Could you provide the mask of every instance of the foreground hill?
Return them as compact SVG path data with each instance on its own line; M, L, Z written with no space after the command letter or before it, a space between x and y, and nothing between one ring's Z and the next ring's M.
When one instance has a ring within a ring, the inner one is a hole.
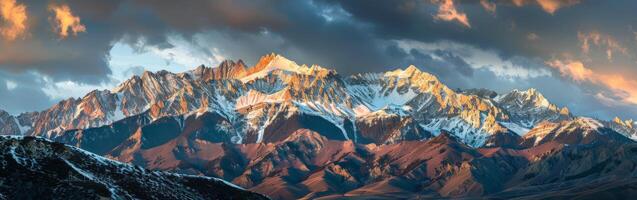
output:
M530 131L528 136L520 140L517 148L499 147L472 148L450 133L445 132L424 141L404 141L381 145L356 143L350 140L331 139L327 136L307 129L299 129L281 139L269 143L228 144L214 137L215 133L203 125L214 125L207 121L215 118L209 114L203 114L198 116L190 116L182 122L186 130L179 129L180 123L160 120L127 133L123 131L118 133L107 132L118 126L84 130L81 134L85 139L97 137L104 141L115 141L110 135L131 134L114 144L86 140L80 141L69 138L66 142L121 161L133 163L151 169L219 177L251 190L279 199L356 196L403 198L412 197L478 197L490 195L508 197L516 196L511 191L520 191L519 195L536 195L544 191L537 188L550 187L556 191L581 190L592 185L608 187L618 184L630 192L637 175L637 144L617 133L601 127L593 127L584 119L552 124L550 130L542 126ZM561 185L557 189L550 185Z
M31 137L0 137L0 180L3 184L0 188L0 194L7 199L38 199L43 198L70 199L268 199L261 195L246 191L221 180L213 178L182 175L148 170L132 165L119 163L76 148L42 139Z

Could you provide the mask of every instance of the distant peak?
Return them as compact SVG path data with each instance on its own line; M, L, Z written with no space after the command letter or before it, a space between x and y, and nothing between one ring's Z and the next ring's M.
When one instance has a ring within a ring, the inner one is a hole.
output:
M404 71L408 73L421 72L417 67L413 65L409 65Z
M242 59L238 59L240 60L237 60L236 64L238 65L245 66L245 64L243 60Z
M572 122L576 123L582 127L591 130L596 130L605 126L602 124L597 120L592 118L586 117L578 117Z
M626 120L622 120L622 119L616 116L617 117L614 117L612 121L616 124L627 127L632 128L633 128L634 125L637 125L637 124L634 120L630 119Z
M530 88L526 90L521 90L515 89L509 93L505 95L502 99L504 100L509 99L515 99L518 101L523 102L534 103L536 106L549 107L551 106L551 103L544 96L544 95L534 88Z
M306 75L317 74L317 72L327 72L332 71L324 68L317 65L312 65L312 67L308 67L305 65L300 65L295 62L288 59L278 54L273 53L265 55L260 58L256 65L248 69L245 77L241 78L242 81L247 81L266 76L271 72L276 71L281 71L290 72L298 74L302 74Z
M519 94L531 96L535 96L540 95L538 96L543 96L537 89L533 88L529 88L526 90L521 90L515 89L510 92L514 94Z
M292 61L278 54L271 53L261 57L257 63L251 68L249 69L249 73L254 73L265 70L271 70L274 68L290 69L294 69L300 67L299 65Z
M274 61L279 60L293 62L291 61L285 57L279 54L273 53L269 53L271 54L267 54L260 57L259 61L255 64L254 68L256 68L259 66L266 65Z
M391 71L385 72L385 76L391 76L401 78L409 78L415 76L424 75L428 76L432 78L434 78L436 77L432 75L425 72L423 72L413 65L411 65L404 69L398 69Z

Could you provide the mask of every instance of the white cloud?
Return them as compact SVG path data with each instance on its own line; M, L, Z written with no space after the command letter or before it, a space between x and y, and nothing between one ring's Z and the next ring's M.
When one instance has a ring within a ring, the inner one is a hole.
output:
M151 52L157 56L184 68L193 68L200 65L212 66L216 66L226 58L220 55L217 49L213 47L209 48L201 48L201 46L193 44L197 39L196 37L193 42L186 41L183 37L177 36L173 36L169 38L169 42L174 46L171 48L161 49L154 47L149 48L150 52Z
M6 86L8 90L12 90L16 88L17 86L17 84L15 82L8 80L5 81L6 85Z
M98 90L109 89L114 86L111 84L94 85L90 84L79 83L72 81L62 81L54 82L49 78L43 77L43 81L47 83L45 88L42 88L42 90L50 99L54 100L65 99L71 97L77 98L85 96L88 93L94 90Z

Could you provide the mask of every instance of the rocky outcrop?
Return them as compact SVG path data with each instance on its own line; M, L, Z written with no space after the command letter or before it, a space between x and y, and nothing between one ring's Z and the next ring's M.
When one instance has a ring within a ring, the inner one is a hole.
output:
M0 134L5 135L21 135L23 131L19 122L16 118L5 111L4 110L0 110Z
M605 126L599 121L589 118L584 118L580 117L572 120L559 122L544 122L539 124L528 132L523 138L521 142L521 146L534 146L545 143L556 142L563 144L577 145L578 144L591 144L595 143L614 144L632 143L633 141L628 138Z
M634 140L637 139L637 121L635 121L631 119L623 120L616 116L613 120L609 121L602 121L605 127L606 126L623 135Z
M572 118L572 116L567 107L560 108L554 104L550 103L540 92L532 88L525 91L514 90L507 94L494 98L498 105L508 112L511 121L526 128L531 128L540 122L547 121L558 122L562 120L568 120Z

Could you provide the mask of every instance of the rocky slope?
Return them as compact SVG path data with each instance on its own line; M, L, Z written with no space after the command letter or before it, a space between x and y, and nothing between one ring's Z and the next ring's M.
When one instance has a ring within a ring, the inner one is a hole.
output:
M261 195L246 191L219 179L175 174L163 172L151 171L135 166L112 161L88 152L76 148L34 137L10 137L2 136L0 140L0 180L3 184L0 188L0 193L3 198L14 199L33 199L54 197L61 199L268 199Z
M603 125L610 128L624 135L625 136L634 140L637 140L637 121L632 120L634 119L623 120L616 116L613 120L609 121L602 121Z
M580 144L603 143L627 143L632 141L630 139L610 128L606 127L599 121L589 118L576 118L575 120L563 121L556 123L547 121L540 124L523 136L522 146L537 146L537 145L549 142L559 142L565 144Z
M514 90L507 94L495 97L495 101L509 113L511 120L521 125L525 128L531 128L543 121L559 121L572 118L572 117L567 107L561 108L553 104L535 89L532 88L525 91Z

